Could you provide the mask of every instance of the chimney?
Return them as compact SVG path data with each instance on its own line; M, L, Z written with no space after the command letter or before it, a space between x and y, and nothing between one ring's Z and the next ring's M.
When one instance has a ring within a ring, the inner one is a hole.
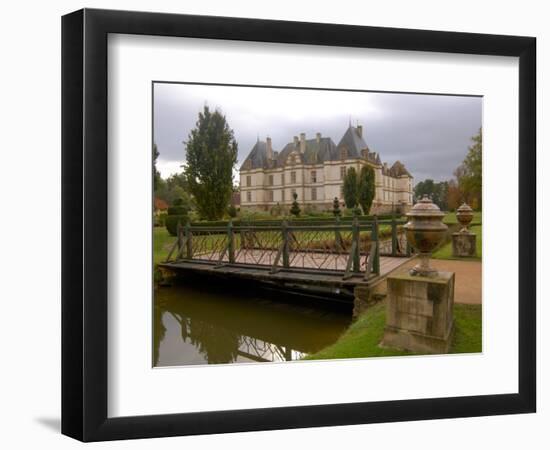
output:
M294 136L293 138L295 146L298 147L299 141L299 140L298 136Z
M300 133L300 153L302 153L302 155L305 151L305 147L306 143L305 140L306 134L304 133Z
M320 143L321 139L321 134L322 133L318 132L317 131L316 136L317 143Z
M357 132L360 138L362 138L363 130L363 129L362 125L357 125L356 130L357 128Z
M272 160L273 159L273 155L272 142L270 137L268 137L266 138L267 156L268 160Z

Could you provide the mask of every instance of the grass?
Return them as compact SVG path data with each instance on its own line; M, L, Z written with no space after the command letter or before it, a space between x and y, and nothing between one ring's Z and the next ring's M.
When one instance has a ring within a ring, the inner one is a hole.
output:
M457 260L461 260L468 261L466 260L479 261L482 259L482 228L481 224L476 226L469 226L470 231L475 233L477 237L476 240L476 249L477 257L473 258L457 257L452 257L452 241L447 242L432 254L432 258L436 259Z
M304 358L308 360L376 357L387 356L402 356L422 353L413 353L396 349L382 348L378 345L384 335L385 317L385 302L381 302L367 310L354 322L334 344ZM481 305L471 305L455 304L454 308L455 326L455 332L450 353L478 353L482 351L482 320Z
M165 227L154 227L153 232L153 254L154 264L160 263L165 260L169 252L176 240L176 237L171 236L168 232Z

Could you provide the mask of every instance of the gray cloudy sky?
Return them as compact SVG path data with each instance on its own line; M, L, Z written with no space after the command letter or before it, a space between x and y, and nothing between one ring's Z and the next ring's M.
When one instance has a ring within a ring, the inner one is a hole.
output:
M453 96L309 90L155 83L154 88L154 138L160 153L157 166L164 178L181 170L180 165L185 162L185 148L184 144L204 105L221 110L233 130L239 147L238 160L239 167L259 136L262 140L271 135L274 149L279 151L295 136L302 132L312 139L317 131L331 138L337 144L351 122L363 125L365 141L371 150L379 152L382 160L391 165L396 160L402 160L417 182L429 178L440 180L449 179L455 169L465 157L471 136L475 135L482 124L482 98Z

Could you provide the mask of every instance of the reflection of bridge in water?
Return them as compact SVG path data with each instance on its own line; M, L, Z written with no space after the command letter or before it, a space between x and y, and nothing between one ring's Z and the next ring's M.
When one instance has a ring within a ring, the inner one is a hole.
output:
M229 290L224 283L205 286L198 283L177 283L169 288L159 288L155 295L154 329L155 333L155 365L178 365L182 364L280 361L296 360L307 354L313 353L333 343L348 325L350 320L349 309L322 307L301 302L295 303L291 297L286 297L286 302L280 302L278 297L264 291L257 292Z
M255 362L278 362L291 361L300 359L308 353L292 349L290 346L267 342L261 339L255 337L244 335L239 335L236 344L236 355ZM179 322L180 326L184 327L188 325L184 321L178 314L171 313L175 320Z
M280 289L306 292L337 297L352 297L355 287L372 285L406 262L411 253L402 226L405 222L393 219L362 221L354 217L353 221L334 221L306 222L289 224L285 221L276 223L245 225L209 226L193 225L179 226L177 239L165 262L160 264L161 270L174 274L197 273L258 282Z

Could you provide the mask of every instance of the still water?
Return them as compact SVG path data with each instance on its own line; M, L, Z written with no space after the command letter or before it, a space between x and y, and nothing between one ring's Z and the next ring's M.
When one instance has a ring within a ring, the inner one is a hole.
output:
M220 285L211 281L200 285L180 284L169 287L161 287L155 292L154 311L154 366L167 366L228 363L275 362L296 360L334 343L351 322L351 312L316 302L304 303L303 299L287 294L277 294L239 285Z

